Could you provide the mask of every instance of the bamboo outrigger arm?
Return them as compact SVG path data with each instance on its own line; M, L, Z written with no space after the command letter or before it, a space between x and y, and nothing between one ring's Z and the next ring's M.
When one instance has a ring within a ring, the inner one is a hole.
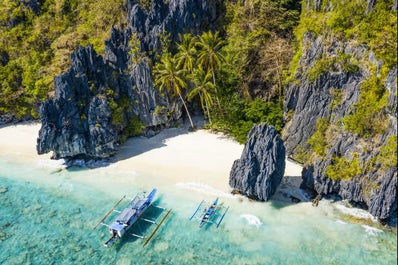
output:
M93 229L95 229L99 226L98 225L102 224L102 223L114 210L126 197L126 195L124 195L113 207L108 213L106 213L104 217L95 225Z
M160 226L168 216L170 214L171 210L170 208L162 219L157 225L156 227L152 232L145 240L143 244L143 246L146 246L148 243L152 238L157 231Z

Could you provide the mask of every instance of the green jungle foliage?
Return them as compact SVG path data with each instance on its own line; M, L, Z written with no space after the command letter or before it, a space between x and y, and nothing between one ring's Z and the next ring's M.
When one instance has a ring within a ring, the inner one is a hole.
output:
M352 159L350 160L344 157L340 157L336 156L332 158L332 162L328 167L327 165L325 175L334 180L342 180L347 181L361 174L362 170L361 169L361 164L358 157L358 154L354 154Z
M128 123L128 125L123 131L120 137L120 142L122 143L126 141L129 137L137 136L142 134L145 128L145 124L140 120L138 116L133 116Z
M231 0L225 1L226 11L226 22L223 30L224 42L221 52L223 59L214 76L216 80L215 84L217 96L211 116L210 128L232 134L239 143L245 143L249 130L256 124L263 122L273 126L280 132L283 126L283 111L282 107L283 97L283 86L293 53L293 29L298 23L300 12L300 1L286 0L273 1L269 0Z
M229 133L242 143L246 141L247 134L254 124L265 122L280 131L283 126L282 120L283 112L281 105L274 102L265 102L258 98L253 100L243 97L236 88L241 80L237 76L224 57L230 56L224 48L228 43L219 36L218 32L214 33L210 31L195 37L190 34L180 35L180 42L176 44L178 52L171 54L168 50L161 55L153 70L155 87L161 90L166 89L173 94L179 97L185 108L188 117L191 121L189 112L185 102L181 95L186 94L188 100L199 100L203 112L209 121L208 128Z
M391 67L397 64L397 12L391 9L395 0L385 0L377 1L372 11L368 15L366 11L367 1L333 0L331 4L335 7L333 12L331 13L327 22L328 26L334 31L341 34L345 39L356 39L363 43L367 44L379 59L383 60L387 67Z
M180 42L176 44L171 44L167 40L167 33L162 34L162 54L154 67L154 81L158 88L166 88L177 96L186 94L189 101L197 100L209 122L207 126L211 129L231 134L240 143L246 142L247 134L254 124L265 122L280 131L283 126L283 111L282 107L283 97L283 82L293 53L292 40L293 27L297 25L300 12L300 1L290 0L271 1L267 0L247 0L243 1L229 0L224 2L226 9L224 25L218 32L206 32L197 37L187 34L180 36ZM177 63L173 71L165 71L171 61ZM166 79L178 82L177 86L165 83ZM180 82L180 76L184 78L184 82ZM190 116L187 108L185 113Z
M388 123L387 115L384 111L384 109L388 104L388 91L384 86L384 82L380 77L373 75L362 84L360 96L358 103L354 104L354 112L350 115L345 116L343 119L345 125L345 129L364 137L371 137L381 133L387 129Z
M386 169L390 167L397 167L397 140L397 136L390 136L387 141L386 145L381 148L381 151L377 158L378 162L381 164L383 169Z
M343 95L342 94L341 90L336 88L331 88L330 90L330 94L332 98L332 101L330 105L331 110L334 110L341 104Z
M181 42L174 46L167 42L167 33L162 34L162 52L175 62L178 71L182 69L186 86L181 82L169 89L191 100L198 100L213 129L219 129L233 134L241 142L245 142L247 133L253 124L264 122L274 125L279 131L282 127L282 85L293 51L291 44L293 27L297 25L300 12L300 2L296 0L225 0L225 18L220 29L221 34L208 32L197 37L181 36ZM102 54L104 50L104 40L109 37L111 26L125 23L124 0L107 1L103 0L46 0L38 2L38 10L31 10L23 1L5 0L0 2L0 114L12 113L17 118L39 118L37 113L40 102L46 99L53 90L53 78L68 69L70 62L70 53L79 46L93 45L97 53ZM125 119L121 114L125 107L108 95L115 125L123 123ZM137 49L137 39L134 34L129 42L135 62L139 62L142 58ZM140 0L138 2L147 10L151 8L152 1ZM157 62L168 61L159 55ZM259 94L263 100L252 101Z
M388 69L397 64L397 12L391 9L395 0L385 0L377 1L371 13L366 12L368 1L334 0L324 1L320 11L316 11L312 8L303 8L301 15L299 24L294 31L297 42L296 52L293 60L291 64L291 75L294 75L301 57L302 49L301 45L305 33L310 32L316 36L321 34L325 34L343 40L349 41L353 44L360 45L367 45L375 54L378 59L382 60ZM307 2L303 1L303 7L307 6ZM350 71L355 71L355 68Z
M124 0L53 0L37 1L38 9L36 13L22 1L12 0L1 0L0 5L0 114L11 113L18 119L25 118L38 118L38 109L40 102L47 98L49 93L53 90L53 77L63 72L69 67L70 53L80 45L84 46L92 44L97 52L101 54L104 50L104 40L110 36L111 25L117 25L125 20L124 15Z
M310 81L313 81L319 78L323 74L330 71L334 71L336 72L341 70L347 73L354 73L359 71L358 62L350 55L344 53L340 53L336 56L325 56L317 60L313 66L309 68L306 74Z
M308 143L313 151L318 155L322 157L325 155L325 149L327 146L326 131L329 125L328 122L329 121L325 118L319 118L317 121L317 127L315 133L309 138Z
M227 45L224 48L226 62L231 73L237 77L237 88L242 97L251 98L260 97L268 101L281 99L283 93L282 89L286 73L289 68L289 64L293 55L293 28L298 24L300 13L300 2L292 0L277 1L263 0L232 1L226 1L226 19L228 22L225 28Z

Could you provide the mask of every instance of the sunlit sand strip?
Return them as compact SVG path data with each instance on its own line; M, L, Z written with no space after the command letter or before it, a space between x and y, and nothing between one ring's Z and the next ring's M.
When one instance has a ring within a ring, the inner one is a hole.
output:
M36 122L31 122L29 123L20 123L22 124L4 126L0 128L0 154L5 155L22 156L25 158L38 159L39 157L37 154L36 147L37 139L39 130L41 125ZM47 154L40 157L42 159L49 159L52 154Z

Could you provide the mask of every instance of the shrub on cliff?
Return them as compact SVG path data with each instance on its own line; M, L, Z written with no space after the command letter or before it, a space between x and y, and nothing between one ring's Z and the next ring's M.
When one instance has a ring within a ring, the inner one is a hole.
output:
M54 89L53 78L66 70L69 66L71 52L81 45L83 46L93 44L97 52L103 53L105 39L110 36L111 25L116 25L124 20L124 0L107 1L103 0L81 0L55 1L51 0L35 1L34 7L29 5L24 1L14 1L6 0L0 2L0 115L8 113L14 115L17 119L34 117L38 119L38 109L41 101L48 97L48 93Z

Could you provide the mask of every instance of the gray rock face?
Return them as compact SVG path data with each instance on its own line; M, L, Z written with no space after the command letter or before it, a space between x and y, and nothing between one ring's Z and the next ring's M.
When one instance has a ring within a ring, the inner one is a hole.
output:
M155 132L164 127L169 127L182 118L182 106L175 98L171 100L167 94L162 95L154 88L150 69L151 59L145 58L136 63L132 62L128 43L133 32L136 33L141 43L141 52L148 52L152 49L159 49L159 34L165 31L170 32L172 39L176 39L179 33L190 32L197 33L202 30L215 19L215 7L210 0L202 1L188 0L184 1L172 0L165 4L163 0L154 0L152 10L145 11L134 1L128 1L127 5L128 19L129 23L124 31L112 28L111 36L105 43L105 53L104 57L97 55L92 47L80 48L71 55L71 66L67 72L62 74L54 79L55 89L55 97L43 103L40 110L42 125L37 142L37 150L39 154L47 153L53 151L53 158L105 158L115 153L121 138L129 136L134 128L144 126L142 134Z
M306 5L308 6L310 6L314 9L312 10L319 11L320 11L322 4L322 0L306 0Z
M275 128L264 123L253 127L249 133L247 142L244 148L241 158L234 162L231 170L229 183L232 188L236 189L243 194L249 197L262 201L267 201L275 192L281 181L284 174L285 166L285 148L281 139Z
M359 52L358 56L362 56L362 52L352 48L350 45L336 41L334 46L328 47L328 52L326 50L323 36L313 37L311 33L307 33L303 40L305 52L301 58L300 63L303 67L297 71L296 78L300 82L288 84L285 90L284 114L294 111L294 115L285 128L286 130L283 137L286 149L289 156L297 152L297 149L309 149L307 141L315 131L318 118L330 118L332 113L337 121L350 113L352 105L358 101L361 83L366 77L366 73L360 71L353 73L348 73L339 68L322 73L315 80L311 81L306 77L306 72L318 60L323 56L332 57L339 53L343 49L348 53ZM344 96L344 101L331 108L331 104L334 96L333 93L338 93Z
M178 41L178 33L192 32L194 35L199 34L205 29L210 27L217 19L217 1L204 0L200 1L194 0L171 0L167 1L161 0L152 0L152 10L145 10L134 1L128 1L128 21L134 32L138 32L139 38L145 51L156 51L160 49L160 42L159 35L163 33L169 33L172 41Z
M345 129L342 118L352 113L353 107L358 102L362 83L371 75L366 67L359 65L357 71L350 71L338 64L334 65L311 80L308 74L311 68L320 58L333 58L343 51L348 56L359 62L365 58L379 71L383 62L376 60L375 55L365 46L352 46L348 43L322 35L315 37L308 32L303 39L303 53L295 77L296 81L286 86L284 112L292 114L286 124L283 138L288 156L296 156L302 153L309 153L310 149L308 141L316 130L317 119L324 118L330 124L325 153L322 157L313 157L306 161L311 161L305 167L302 174L303 180L301 187L309 189L323 195L334 194L366 209L381 220L388 220L397 216L397 167L393 166L386 169L376 161L382 147L385 146L389 137L397 137L397 71L396 66L390 70L385 81L384 86L388 92L388 105L384 110L387 117L388 128L386 132L373 138L362 138ZM355 153L358 157L362 173L349 180L333 180L326 176L327 167L334 164L333 157L343 157L349 161ZM374 2L368 1L370 5Z
M106 98L107 72L101 56L97 56L91 46L78 49L72 56L72 65L68 72L54 78L55 88L55 97L42 104L40 109L42 126L39 132L37 150L39 154L46 153L50 151L54 151L54 158L61 158L81 156L98 157L106 157L112 154L116 151L116 144L119 139L117 129L111 122L111 112Z
M351 153L357 153L361 162L361 167L364 168L374 162L371 161L380 153L380 147L384 145L389 137L397 135L397 117L395 108L391 106L387 108L391 110L390 115L390 130L386 133L373 140L369 139L365 141L357 136L347 132L341 132L335 135L329 144L329 148L326 155L323 159L318 158L311 164L306 166L303 170L303 177L302 188L314 190L319 194L334 194L339 196L356 204L368 209L371 214L377 217L381 220L388 220L396 216L397 210L397 167L391 167L386 170L376 163L362 174L348 181L339 180L334 181L327 177L325 173L328 166L333 164L332 157L338 154L349 159ZM396 69L394 68L390 73L385 85L389 91L395 91L396 87L390 87L389 80L396 78ZM390 94L390 102L396 102L396 94ZM363 148L364 144L369 145L368 149ZM331 115L338 115L333 111ZM305 115L304 112L299 115Z

